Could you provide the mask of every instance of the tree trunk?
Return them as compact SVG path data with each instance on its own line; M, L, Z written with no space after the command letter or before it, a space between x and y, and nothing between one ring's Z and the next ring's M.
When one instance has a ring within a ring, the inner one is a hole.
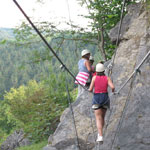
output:
M98 47L101 53L103 60L106 61L107 59L107 58L104 48L104 30L102 26L101 29L101 30L98 34ZM100 37L100 38L99 39L99 37Z

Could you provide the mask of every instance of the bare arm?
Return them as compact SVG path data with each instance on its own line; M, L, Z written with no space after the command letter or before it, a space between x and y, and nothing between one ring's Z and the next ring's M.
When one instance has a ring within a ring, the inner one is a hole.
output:
M95 75L92 79L90 86L88 90L91 92L93 91L95 81L96 77Z
M86 60L85 63L85 65L88 71L91 72L92 72L92 68L90 63L89 60Z
M108 79L108 84L109 86L112 90L113 93L115 91L115 87L111 79L110 78L109 76Z

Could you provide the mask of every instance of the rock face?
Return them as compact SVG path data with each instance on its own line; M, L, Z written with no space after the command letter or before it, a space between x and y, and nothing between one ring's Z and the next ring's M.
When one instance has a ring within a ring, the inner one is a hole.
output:
M138 73L125 87L120 93L120 94L113 97L111 99L113 109L112 110L112 114L110 118L110 122L105 136L105 143L101 146L100 150L109 150L113 149L130 150L138 150L142 149L145 150L150 150L150 139L149 132L150 134L150 129L147 125L150 123L150 119L149 115L150 111L150 77L149 79L150 71L150 55L140 69L141 73ZM134 71L135 67L139 64L150 49L150 27L147 21L148 17L145 11L138 16L140 17L135 18L130 25L128 30L123 36L117 51L114 68L113 69L113 80L117 89L126 81L130 74Z
M121 90L119 95L110 96L111 100L111 110L107 112L106 117L106 124L108 123L107 131L105 129L104 139L104 143L101 145L97 145L95 142L95 137L97 133L95 124L94 115L90 108L91 104L92 95L86 91L84 91L78 96L77 101L73 103L73 107L77 130L79 138L80 150L120 150L150 150L150 109L150 55L140 69L140 73L130 80L128 84ZM117 52L112 75L113 81L117 90L128 78L135 68L141 61L150 49L150 26L147 21L148 17L148 13L145 11L138 10L139 13L135 14L137 16L133 17L129 24L127 29L122 36ZM76 138L70 110L67 108L61 117L58 127L50 141L49 140L50 145L46 146L43 150L79 150L77 146ZM131 13L131 10L135 11L137 7L132 5L131 9L129 13Z
M96 130L93 131L93 128L96 129L95 126L94 116L92 111L91 108L91 104L92 94L84 90L82 90L82 92L78 97L76 101L72 105L74 112L75 121L76 125L77 133L79 137L80 148L83 150L86 150L87 148L92 149L94 146L94 141L93 132L95 132ZM60 119L60 123L57 128L52 138L49 138L52 140L48 142L51 143L52 143L44 148L44 150L68 150L72 150L78 149L77 146L77 140L75 132L74 124L73 123L72 114L69 108L67 108L64 112ZM91 120L92 122L92 127L91 124Z
M16 131L11 135L7 138L7 139L1 146L1 150L12 150L18 147L29 145L30 143L28 139L24 138L24 132L21 130L17 131Z
M132 4L128 6L127 9L128 13L123 19L121 29L119 41L121 41L123 38L124 32L125 34L128 30L133 20L139 17L140 13L142 10L142 5L138 4ZM109 34L110 38L112 42L116 42L118 34L118 30L120 22L118 22L118 24L112 29L111 30Z

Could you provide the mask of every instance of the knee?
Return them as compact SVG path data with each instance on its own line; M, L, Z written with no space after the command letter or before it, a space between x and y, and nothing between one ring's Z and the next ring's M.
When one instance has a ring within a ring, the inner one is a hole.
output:
M101 121L102 119L103 121L103 117L104 116L100 115L96 117L96 119Z

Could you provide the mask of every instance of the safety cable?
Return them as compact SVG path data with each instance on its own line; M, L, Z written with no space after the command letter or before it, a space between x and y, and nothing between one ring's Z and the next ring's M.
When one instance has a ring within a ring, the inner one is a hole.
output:
M114 65L114 61L116 56L117 51L117 47L119 43L119 39L122 26L123 17L125 4L126 2L126 0L124 0L123 3L121 13L119 26L118 31L116 44L116 48L113 56L111 62L108 66L108 70L109 68L108 72L108 76L111 76L112 74L112 70ZM111 108L108 116L107 122L105 126L104 133L104 137L107 131L108 126L110 121L110 118L112 114L113 110L113 108Z
M133 87L133 84L135 79L138 72L140 72L139 70L140 68L146 60L150 54L150 50L145 56L137 67L136 66L133 72L130 76L129 78L118 91L118 94L122 88L128 83L126 82L129 82L131 78L132 78L130 86L130 89L126 100L125 103L122 113L122 114L119 121L117 128L115 132L114 138L112 142L111 149L112 150L113 150L113 147L116 140L116 137L119 132L123 122L123 119L127 109L127 105L128 106L132 91Z
M123 119L128 107L126 106L128 106L132 91L133 87L133 84L136 77L137 72L136 72L133 77L131 82L129 92L127 97L125 103L121 116L119 122L117 126L117 129L116 129L114 137L111 145L111 149L109 150L113 150L113 147L115 143L117 135L118 135L123 122Z
M74 80L76 80L80 86L82 86L85 90L89 92L84 86L80 84L78 80L77 81L75 77L65 65L62 61L54 51L50 45L43 36L40 32L32 22L30 19L23 10L17 2L16 0L13 0L16 5L23 14L28 21L40 37L43 41L53 54L58 60L68 73L72 76ZM145 61L149 55L150 54L150 50L146 56L145 56L143 60L139 65L134 71L131 75L130 77L131 78L127 80L123 85L117 92L117 95L122 89L130 80L135 74ZM120 34L122 24L123 16L123 15L125 4L126 1L124 0L123 3L121 17L120 23L118 31L118 35L116 43L116 45L118 45ZM112 69L113 69L115 57L117 52L117 50L116 48L114 55L114 56L111 63L112 67L111 65L110 73L108 74L112 74ZM79 140L77 143L79 144Z
M120 34L121 29L122 25L123 17L124 9L126 1L127 0L124 0L123 3L121 14L119 27L118 32L117 40L116 43L116 47L118 46ZM112 71L114 64L115 57L117 52L117 48L116 49L114 55L112 59L112 61L108 68L109 69L108 73L109 77L112 73ZM107 132L107 128L109 124L110 119L112 112L112 111L111 109L108 117L107 124L105 126L104 133L104 137L106 132ZM99 142L98 144L99 149L98 147L99 150L100 147ZM87 4L86 0L84 0L86 4ZM89 12L90 14L90 11L88 8ZM97 145L96 148L97 150Z
M96 138L94 132L93 122L92 115L92 108L91 107L89 108L90 112L90 118L91 126L94 138L95 143L96 142ZM66 0L68 11L69 16L69 20L71 25L72 30L73 30L72 21L71 21L70 8L68 0ZM75 43L76 45L76 40Z
M80 86L82 86L82 88L83 88L87 91L88 91L84 86L79 83L79 82L72 73L65 65L55 52L47 41L36 27L27 15L21 7L16 0L13 0L16 5L25 17L31 25L33 28L37 33L43 41L53 54L58 60L65 69L73 78L73 79L77 81Z
M64 69L65 67L65 69L73 78L75 80L78 82L79 85L87 91L89 92L87 88L84 87L84 86L80 84L78 80L76 80L75 76L70 72L70 70L66 67L62 61L54 51L50 45L42 35L40 32L32 22L28 16L26 14L21 7L17 2L16 0L13 0L16 5L23 14L28 21L37 33L46 45L58 60L61 64ZM91 124L92 128L92 131L94 129L93 126L93 124ZM77 132L76 133L77 135Z
M82 86L87 92L88 90L88 89L84 87L84 86L80 84L78 80L76 80L75 76L71 73L71 72L62 61L55 52L50 45L43 36L33 23L30 19L26 14L22 8L21 7L16 0L13 0L16 5L28 21L30 23L33 28L37 33L43 41L53 54L58 60L65 69L73 78L73 79L77 81L80 86ZM120 28L118 29L121 29L122 20L124 9L125 4L125 0L124 1L122 9L122 12L121 17L122 15L120 23ZM120 33L120 30L117 32ZM119 35L118 36L119 38Z
M73 31L73 27L71 19L70 10L69 1L67 0L66 1L68 12L69 21L71 26L72 31ZM78 58L77 49L77 44L76 40L74 40L75 44L76 49L75 47L75 53Z
M133 76L140 68L145 61L148 57L150 55L150 51L149 51L142 60L140 64L138 65L130 76L121 87L117 90L116 94L119 94L120 92L130 80Z
M69 98L67 98L70 109L72 116L72 118L74 126L75 131L76 139L78 150L80 150L79 138L78 135L76 125L74 114L73 107L72 107L70 95L68 86L67 73L66 71L65 73L66 85L66 89L68 97Z
M66 0L68 12L69 19L71 26L72 29L72 24L70 12L70 8L68 0Z
M119 43L120 34L122 26L123 17L124 11L126 0L123 0L123 3L121 13L119 26L118 31L116 43L116 46L115 51L110 64L108 68L109 68L109 70L108 75L111 76L112 74L112 72L114 64L115 59L117 52L118 47L117 49L117 47Z

